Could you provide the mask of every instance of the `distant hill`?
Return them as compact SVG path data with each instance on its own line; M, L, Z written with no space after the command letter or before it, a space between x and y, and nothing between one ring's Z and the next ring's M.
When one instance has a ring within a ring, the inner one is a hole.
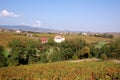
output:
M0 25L0 28L8 29L12 30L16 30L27 31L38 32L49 33L47 32L56 33L64 33L77 34L83 33L94 34L104 34L100 32L96 32L82 31L75 31L63 30L59 30L44 28L39 28L31 26L21 25ZM120 32L105 32L105 33L114 35L116 37L120 37Z
M51 32L56 31L56 30L44 28L38 28L30 26L22 25L0 25L0 28L10 29L15 30L30 31L37 32Z

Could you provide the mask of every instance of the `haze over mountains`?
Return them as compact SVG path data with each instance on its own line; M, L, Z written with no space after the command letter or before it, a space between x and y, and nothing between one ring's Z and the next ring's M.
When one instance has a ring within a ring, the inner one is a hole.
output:
M4 28L8 29L17 30L27 31L40 32L51 32L56 31L56 30L44 28L39 28L30 26L22 25L0 25L0 28Z
M16 30L27 31L37 32L50 33L48 32L53 33L77 33L78 34L82 32L93 33L111 33L109 34L113 33L111 34L115 33L119 33L120 35L120 32L98 32L84 31L79 31L65 30L60 30L54 29L44 28L40 28L31 26L23 25L0 25L0 28L8 29L12 30Z
M0 28L10 29L13 30L17 30L26 31L39 32L48 33L48 32L53 33L57 33L66 32L64 33L68 32L73 33L86 32L90 32L88 31L79 31L65 30L60 30L54 29L44 28L40 28L31 26L23 25L0 25Z

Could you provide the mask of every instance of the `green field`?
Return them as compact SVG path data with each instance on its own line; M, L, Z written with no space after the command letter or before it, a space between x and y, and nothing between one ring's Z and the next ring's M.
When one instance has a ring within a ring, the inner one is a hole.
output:
M36 64L32 64L21 66L16 66L0 68L0 80L120 80L120 65L119 63L107 62L73 62L75 63L71 62L56 62L54 63L46 63Z
M102 45L103 47L106 43L107 45L107 42L101 41L97 43L95 47L96 48L100 48L98 49L102 48Z

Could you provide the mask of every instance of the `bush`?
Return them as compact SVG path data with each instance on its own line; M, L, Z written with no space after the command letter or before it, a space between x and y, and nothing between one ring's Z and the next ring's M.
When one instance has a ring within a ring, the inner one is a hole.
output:
M78 60L79 59L77 55L74 54L72 57L73 60Z
M100 56L100 57L102 60L106 60L107 59L107 55L104 53L103 52Z

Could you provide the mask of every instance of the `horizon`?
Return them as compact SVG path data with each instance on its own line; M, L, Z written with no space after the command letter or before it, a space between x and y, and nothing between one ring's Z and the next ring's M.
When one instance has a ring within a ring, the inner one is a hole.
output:
M49 0L31 1L27 1L29 0L24 1L22 0L18 1L14 0L10 1L5 0L0 3L1 7L0 8L0 25L21 25L32 26L38 28L43 28L59 30L79 31L100 32L120 32L120 1L118 0L78 0Z
M43 30L47 30L48 32L54 32L55 31L56 32L56 31L60 31L60 32L73 32L73 33L76 32L77 34L78 32L83 32L83 33L120 33L120 32L117 32L117 31L116 32L112 32L112 31L110 32L111 31L99 32L99 31L97 32L97 31L80 31L80 30L59 30L60 29L42 28L42 27L34 27L34 26L29 26L29 25L0 25L0 29L20 30L20 31L32 31L32 32L42 32L38 30L44 29ZM37 29L37 31L34 31L35 30L29 29L29 28L34 28L34 29ZM24 27L28 27L28 29L27 30L24 30ZM23 27L23 29L22 28L19 28L17 26L21 27L20 26ZM8 26L8 27L5 27L5 26ZM15 28L15 26L17 27ZM10 27L8 28L8 27ZM4 26L4 27L3 26ZM43 31L44 32L44 31ZM45 31L46 32L46 31Z

